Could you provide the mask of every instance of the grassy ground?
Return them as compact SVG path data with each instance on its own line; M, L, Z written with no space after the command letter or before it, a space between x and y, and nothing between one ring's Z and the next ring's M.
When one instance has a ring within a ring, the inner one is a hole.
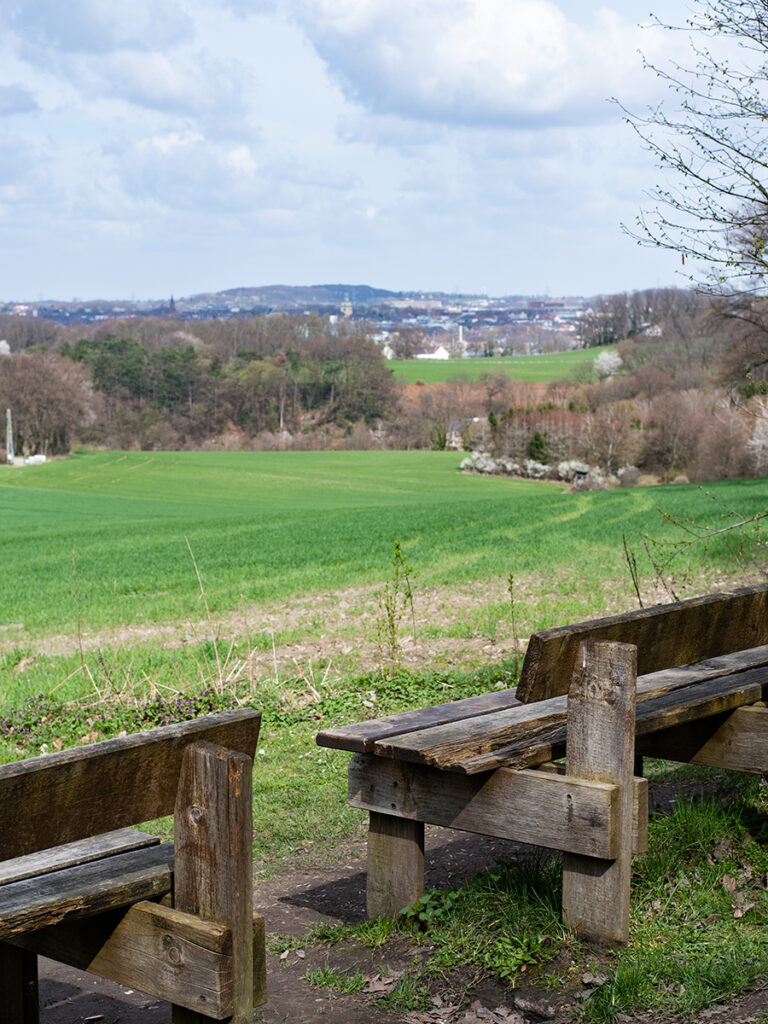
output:
M100 453L0 474L0 501L6 525L3 622L0 644L0 761L27 756L248 702L262 709L264 717L255 773L256 861L261 873L279 871L305 851L316 857L362 835L363 817L346 806L346 754L314 746L316 729L513 685L518 639L539 628L631 607L635 596L623 563L622 533L640 549L639 535L667 531L656 508L719 524L729 521L723 505L754 513L765 508L764 481L734 481L713 487L722 506L695 487L654 488L572 495L553 485L463 476L457 472L460 456L442 453L301 453L291 454ZM465 962L514 982L524 967L553 989L571 983L578 971L606 975L588 1006L593 1020L606 1020L630 1005L690 1010L767 971L763 790L753 785L725 808L719 805L653 825L651 855L638 863L631 949L598 965L557 926L557 869L499 868L453 898L433 893L405 927L429 936L437 975ZM392 651L382 639L381 587L392 575L393 540L399 539L415 573L415 624L401 606ZM712 585L728 559L721 540L694 566L700 591ZM641 582L648 599L659 598L646 576ZM203 582L204 601L189 546Z
M170 622L200 613L200 591L191 552L198 567L211 613L225 613L246 606L383 581L395 540L400 540L424 586L487 581L510 573L546 573L570 564L584 580L615 578L623 572L622 536L662 529L656 507L717 521L723 512L696 487L653 488L571 495L558 485L460 475L461 454L432 452L332 452L328 453L82 453L69 460L0 472L0 508L7 536L3 548L4 588L0 625L5 636L18 639L55 630L96 629L118 624ZM765 488L757 480L716 485L720 499L750 513L762 508ZM551 605L555 593L541 597Z
M477 380L485 374L505 373L511 380L526 382L546 382L568 379L577 368L589 366L602 351L613 351L615 346L604 346L597 348L585 349L535 356L514 356L445 360L389 360L388 364L398 378L411 383L421 380L425 383L440 383L456 379Z

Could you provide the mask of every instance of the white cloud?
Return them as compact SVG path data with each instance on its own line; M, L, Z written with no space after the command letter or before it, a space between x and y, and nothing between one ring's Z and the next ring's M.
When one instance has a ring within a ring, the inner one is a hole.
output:
M220 62L201 54L173 56L159 52L145 53L122 51L108 56L96 56L78 59L68 58L66 64L68 78L86 97L111 99L170 114L183 114L198 120L214 119L221 125L229 124L235 117L241 131L246 127L239 74L244 69L227 62Z
M7 188L11 186L16 190L28 184L29 177L34 171L39 159L39 155L31 145L19 136L0 134L0 186ZM6 192L6 199L11 194Z
M632 218L653 172L607 96L644 106L656 87L634 51L659 46L655 33L638 33L633 25L645 12L644 0L610 0L611 12L576 0L171 0L0 0L0 123L14 133L0 137L0 277L5 295L184 294L239 282L357 279L392 287L433 287L506 291L558 289L608 291L637 280L635 248L619 234L618 221Z
M668 45L659 29L642 30L610 9L598 10L587 26L570 20L552 0L422 0L417 6L410 0L296 0L296 16L307 30L316 47L351 97L372 111L447 123L486 124L510 127L591 122L613 116L605 100L616 93L631 101L636 97L642 72L635 52L639 46L655 51ZM640 87L647 93L646 78Z

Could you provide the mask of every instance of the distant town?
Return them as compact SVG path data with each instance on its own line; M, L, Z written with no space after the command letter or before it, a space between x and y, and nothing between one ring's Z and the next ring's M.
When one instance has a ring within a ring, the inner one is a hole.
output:
M594 334L595 318L602 316L600 301L578 297L461 295L435 292L394 292L363 285L335 285L246 287L157 301L93 300L10 302L0 305L0 315L44 319L66 327L107 324L135 318L171 318L181 321L227 320L287 314L328 318L331 324L357 322L380 347L387 358L407 357L436 358L498 354L527 354L578 347L587 343L586 332Z
M0 303L0 314L22 316L40 316L65 325L96 322L124 317L173 315L182 320L227 318L283 312L339 316L379 321L381 325L410 323L435 330L470 329L480 323L488 325L532 322L568 324L578 319L584 312L585 302L581 297L553 298L516 295L498 298L485 296L424 292L395 292L364 286L341 285L279 286L236 288L163 301L91 300L16 302Z

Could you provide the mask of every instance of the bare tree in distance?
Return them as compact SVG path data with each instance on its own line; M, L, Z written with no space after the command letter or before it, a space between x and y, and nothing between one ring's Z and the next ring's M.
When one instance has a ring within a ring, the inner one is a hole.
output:
M672 26L655 17L654 22L667 30L690 32L691 64L673 63L667 68L646 61L646 67L667 84L672 102L650 109L644 117L627 111L627 120L662 167L676 172L676 185L658 184L650 194L656 205L640 213L634 237L642 242L679 252L682 257L706 266L698 286L718 295L736 291L761 294L768 269L768 254L765 249L768 226L768 152L764 127L768 114L768 4L763 0L699 0L684 25Z
M638 242L679 252L683 264L694 263L690 279L713 299L713 311L732 323L734 345L723 367L724 378L736 385L768 376L768 248L768 150L765 125L768 120L768 2L764 0L698 0L684 25L670 25L655 17L655 25L689 34L691 58L687 64L673 63L665 67L646 61L646 67L668 85L671 102L650 109L644 117L627 111L627 120L662 168L672 172L673 184L659 184L649 192L654 205L639 214L635 230L625 228Z

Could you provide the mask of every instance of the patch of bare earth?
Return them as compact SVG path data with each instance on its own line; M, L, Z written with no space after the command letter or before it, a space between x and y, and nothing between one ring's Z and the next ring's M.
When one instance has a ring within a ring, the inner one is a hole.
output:
M295 598L278 604L254 605L223 615L161 623L135 623L95 632L30 636L19 626L0 636L0 652L22 646L31 652L18 667L21 672L39 656L66 656L157 645L174 649L216 638L230 644L238 640L239 678L284 678L329 671L329 675L372 670L382 666L383 654L378 636L382 615L379 600L380 587L364 586ZM498 662L516 654L506 578L416 589L414 619L405 615L398 630L402 665L411 669L471 666ZM568 573L561 573L558 580L531 574L516 574L514 588L516 630L519 651L523 650L540 600L560 597L554 587L568 581ZM639 602L627 578L603 584L602 592L591 595L598 603L596 614L612 614L636 608ZM723 576L713 575L695 581L687 593L701 593L735 584ZM671 600L668 593L659 583L646 583L641 594L645 607ZM574 569L571 573L574 590L585 584ZM749 582L740 577L738 586Z

